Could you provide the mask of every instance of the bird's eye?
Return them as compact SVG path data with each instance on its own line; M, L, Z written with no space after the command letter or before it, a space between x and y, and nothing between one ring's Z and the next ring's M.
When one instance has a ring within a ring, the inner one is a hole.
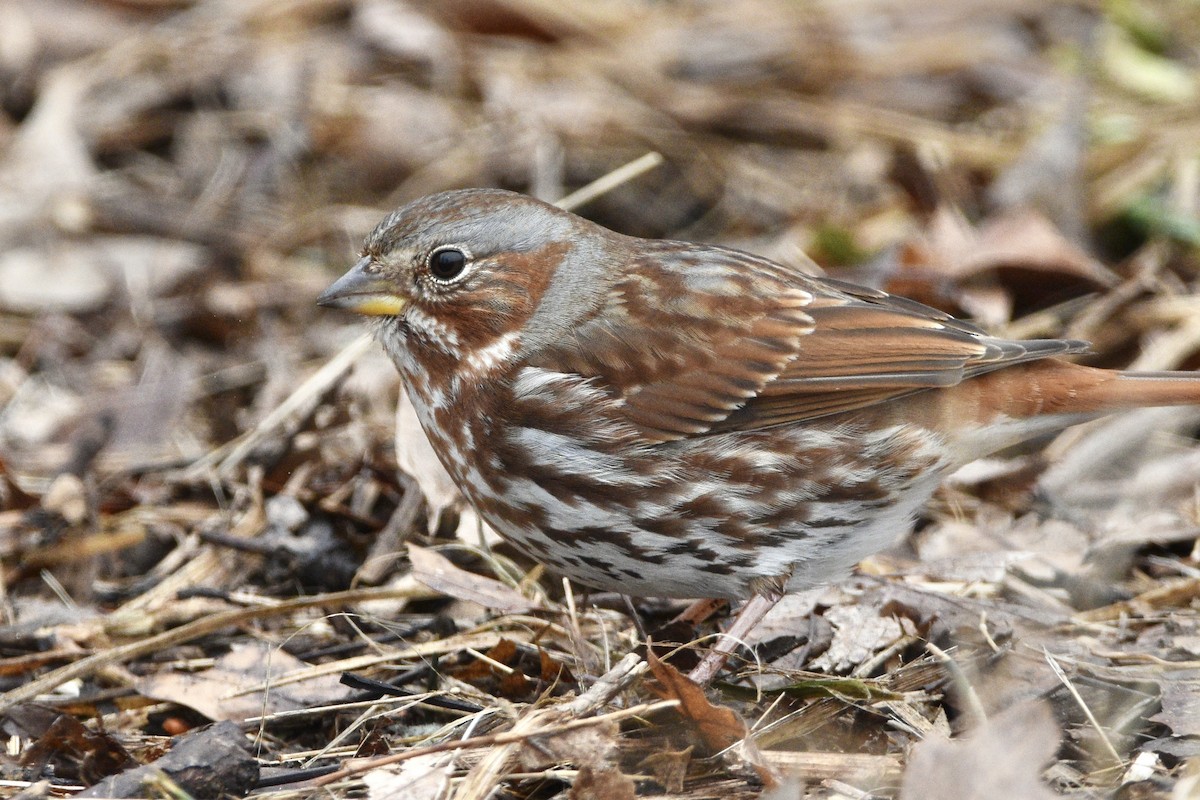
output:
M450 281L460 276L466 268L467 262L467 256L463 250L451 247L435 250L429 257L428 266L430 274L436 279L442 281Z

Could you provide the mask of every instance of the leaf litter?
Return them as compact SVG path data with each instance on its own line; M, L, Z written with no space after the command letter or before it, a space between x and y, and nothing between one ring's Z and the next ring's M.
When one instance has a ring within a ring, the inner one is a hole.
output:
M462 503L414 423L393 370L353 323L313 308L314 296L345 267L363 234L400 201L456 185L495 185L532 192L626 233L718 242L911 296L1016 336L1076 336L1094 341L1089 364L1187 370L1200 365L1197 313L1196 10L1188 3L793 3L753 0L725 3L337 0L8 1L0 4L0 719L8 740L0 793L67 791L295 796L597 798L1191 796L1200 766L1200 560L1196 412L1176 409L1124 415L970 466L947 483L904 544L867 560L851 578L786 599L754 633L722 683L705 693L683 679L689 648L714 632L713 621L665 627L681 606L566 587L503 543ZM195 763L223 782L189 784Z

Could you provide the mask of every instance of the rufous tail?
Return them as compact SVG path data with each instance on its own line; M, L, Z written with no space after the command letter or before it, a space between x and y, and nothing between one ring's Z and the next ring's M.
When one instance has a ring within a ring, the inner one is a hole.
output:
M1048 415L1097 415L1144 407L1200 405L1200 373L1184 372L1134 372L1097 369L1054 359L1048 359L994 373L966 382L955 388L967 388L972 382L980 420L991 415L1020 419Z
M1114 412L1145 407L1200 405L1200 373L1180 372L1127 372L1097 369L1052 358L1015 366L973 378L928 397L915 396L895 411L911 422L931 424L935 430L954 431L953 458L963 463L1031 438Z
M1077 376L1061 388L1067 395L1060 400L1068 412L1105 413L1137 408L1154 407L1200 405L1200 373L1176 371L1148 372L1097 370L1070 364L1072 375Z
M1193 405L1200 404L1200 373L1177 371L1165 371L1161 372L1120 372L1112 385L1115 400L1120 402L1117 408Z

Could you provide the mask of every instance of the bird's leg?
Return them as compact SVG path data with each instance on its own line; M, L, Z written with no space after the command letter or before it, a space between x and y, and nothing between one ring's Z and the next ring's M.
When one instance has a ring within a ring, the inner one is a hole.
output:
M622 594L621 597L630 618L634 624L640 641L647 641L648 635L640 615L638 612L632 599L629 595Z
M727 601L723 599L701 599L695 601L673 618L667 625L682 624L693 625L705 621L718 611Z
M689 678L701 686L709 684L725 664L729 656L742 642L745 637L779 601L781 594L772 592L754 595L740 610L729 629L720 635L715 643L704 656L701 662L689 674Z

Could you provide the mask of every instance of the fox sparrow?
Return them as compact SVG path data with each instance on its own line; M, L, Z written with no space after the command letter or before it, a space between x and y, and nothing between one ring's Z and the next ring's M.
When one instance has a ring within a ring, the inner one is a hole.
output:
M376 335L394 361L435 451L463 493L497 531L532 556L582 584L643 596L759 598L743 616L744 630L783 592L836 578L859 560L896 540L948 471L1010 444L1121 408L1200 403L1200 380L1186 373L1134 374L1083 367L1052 357L1084 350L1086 343L1072 340L1004 340L914 301L846 283L808 276L763 258L718 246L626 237L530 197L498 190L470 189L431 195L393 212L368 236L359 262L320 296L318 303L377 317Z

